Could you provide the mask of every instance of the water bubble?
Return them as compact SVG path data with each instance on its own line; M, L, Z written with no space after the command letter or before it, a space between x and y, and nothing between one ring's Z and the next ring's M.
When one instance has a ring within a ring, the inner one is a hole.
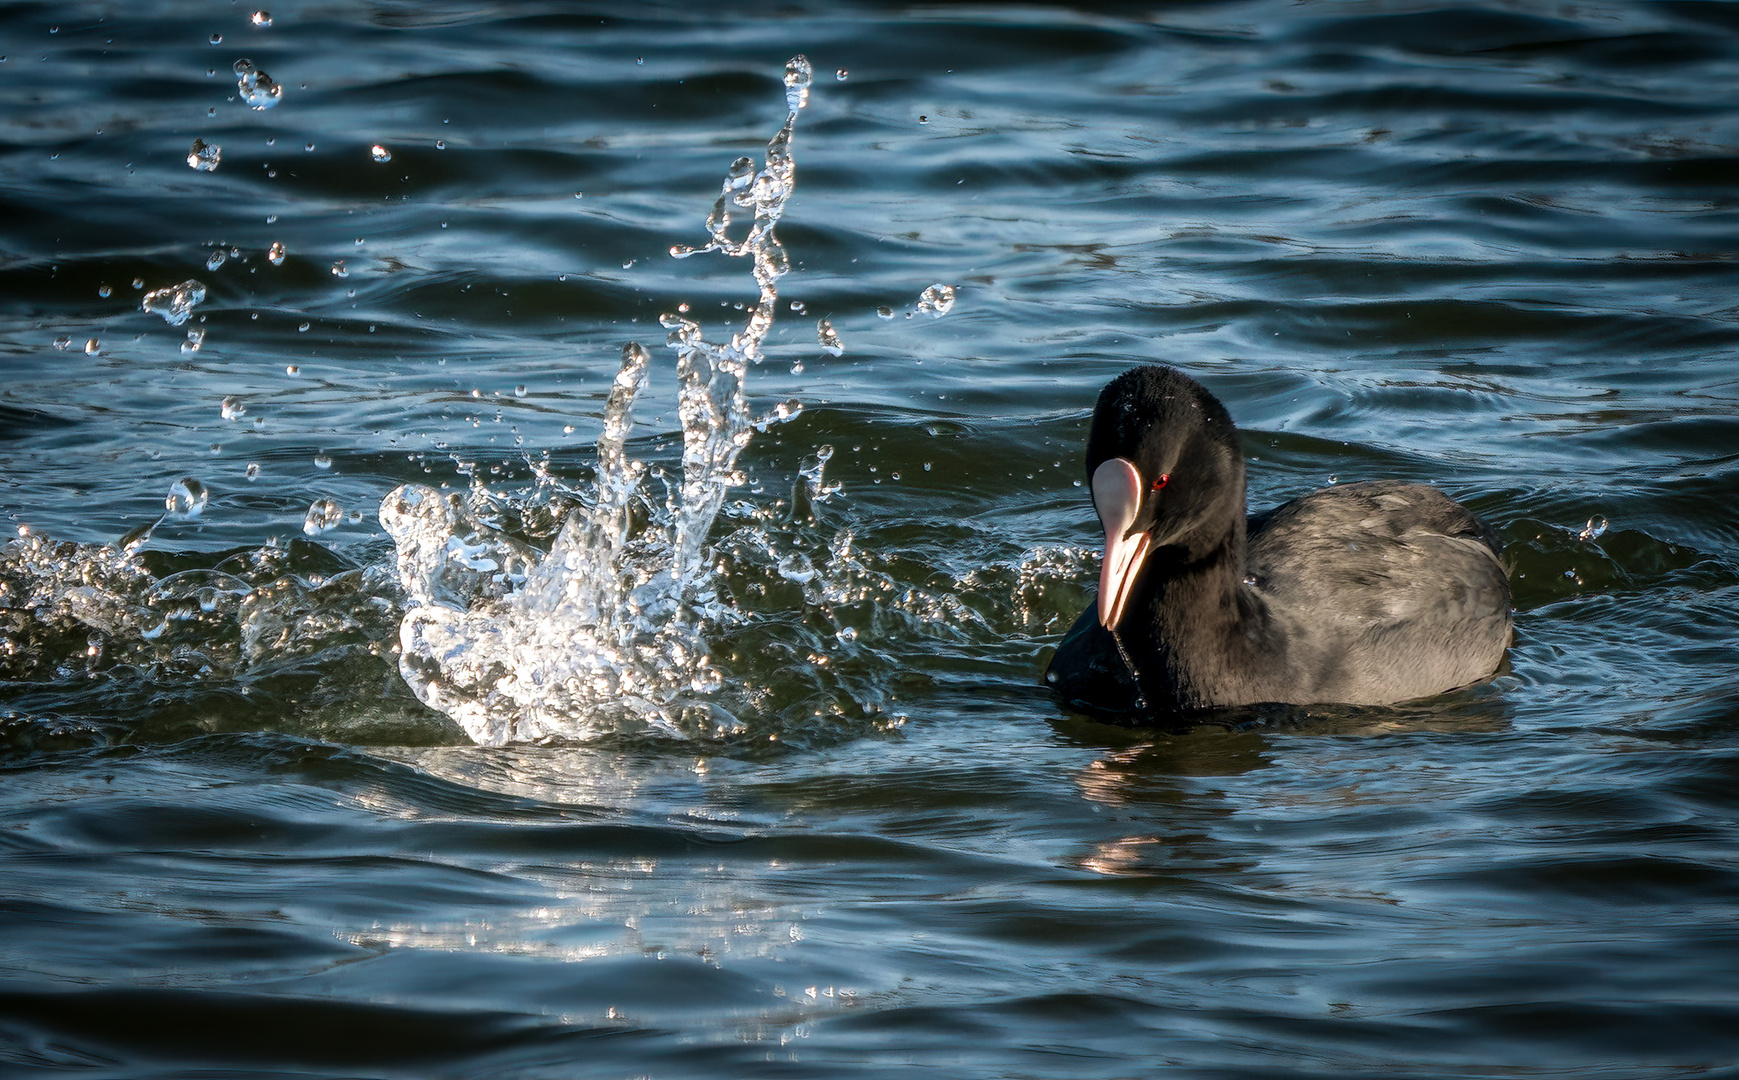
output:
M107 298L111 296L112 290L108 284L101 284L98 288L97 293L100 298Z
M249 462L246 467L244 475L249 482L253 482L257 480L260 474L261 468L257 462Z
M318 499L311 503L305 515L303 526L304 533L311 536L329 531L342 523L344 516L342 508L331 499Z
M263 10L259 10L252 13L250 21L255 27L267 28L271 27L273 21L270 13Z
M274 107L282 99L283 89L266 73L256 68L252 61L244 58L236 61L232 67L238 78L238 90L241 100L258 112Z
M787 579L800 584L809 582L817 576L817 571L810 559L800 552L783 557L777 564L778 573Z
M835 75L836 80L843 82L849 77L849 71L845 68L840 68L836 70Z
M846 626L838 630L835 635L836 639L845 644L850 644L856 641L859 636L859 631L854 627Z
M146 293L141 302L142 310L159 314L172 326L182 325L190 318L194 307L205 300L207 288L198 280L190 279L179 284Z
M1585 527L1579 532L1579 539L1586 542L1599 539L1608 530L1609 524L1608 519L1601 515L1595 515L1587 521Z
M189 328L186 334L186 340L181 343L180 350L184 355L199 351L202 347L207 331L202 327Z
M939 317L948 313L955 304L955 291L953 287L945 284L935 284L923 290L918 306L919 311L928 313L935 317Z
M247 410L245 405L236 396L225 396L220 403L220 414L224 420L234 420L246 414Z
M208 270L214 271L220 268L227 260L227 252L220 248L210 252L204 264Z
M786 66L784 77L788 110L794 114L807 104L808 92L813 80L813 66L804 55L798 55L789 60Z
M209 494L202 482L192 477L184 477L171 484L165 499L165 517L187 520L198 518L208 503Z
M64 351L70 348L73 339L69 336L60 336L55 338L52 344L55 349L60 351Z
M331 274L336 277L343 278L348 277L348 272L346 268L344 260L337 260L331 265L330 270Z
M390 162L392 158L390 151L380 144L375 144L371 146L371 157L375 162L380 163Z
M330 470L333 465L333 460L331 456L323 454L319 454L313 459L313 463L317 469L326 470Z
M817 323L818 343L823 350L835 357L842 355L844 350L843 344L828 319L822 318Z
M267 254L267 258L270 263L275 266L283 265L286 255L284 244L280 242L273 242L270 247Z
M191 145L186 159L188 165L196 170L209 172L217 169L221 161L221 146L217 144L209 144L197 137Z

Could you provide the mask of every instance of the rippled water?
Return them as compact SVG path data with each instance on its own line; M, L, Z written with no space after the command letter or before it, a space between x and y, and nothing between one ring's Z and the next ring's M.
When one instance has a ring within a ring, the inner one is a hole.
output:
M1716 3L1248 3L1097 7L346 4L281 8L167 3L11 4L0 11L0 510L20 533L0 554L0 1064L14 1076L1118 1076L1709 1076L1739 1062L1739 637L1738 16ZM1111 374L1147 359L1179 364L1221 395L1244 429L1255 507L1340 479L1431 479L1503 532L1519 611L1509 668L1488 685L1399 709L1238 710L1181 732L1112 729L1065 713L1036 682L1045 652L1089 596L1097 541L1078 462L1089 405ZM578 578L625 591L617 667L653 689L546 743L483 747L406 685L401 628L419 603L491 605L510 595L570 521L621 521L615 576ZM782 71L796 53L815 64L778 236L791 262L744 382L748 438L735 461L688 472L672 314L722 349L749 329L760 288L742 259L695 254L734 159L761 164L788 111ZM381 524L383 499L410 489L452 509L423 602ZM679 554L685 483L730 482L684 592L644 591ZM628 342L650 355L634 408L605 422Z

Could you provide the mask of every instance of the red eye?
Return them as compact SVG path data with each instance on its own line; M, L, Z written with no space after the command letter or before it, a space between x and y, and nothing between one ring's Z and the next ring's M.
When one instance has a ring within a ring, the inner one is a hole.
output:
M1161 474L1158 478L1153 481L1150 487L1150 493L1159 491L1166 486L1169 480L1169 474Z

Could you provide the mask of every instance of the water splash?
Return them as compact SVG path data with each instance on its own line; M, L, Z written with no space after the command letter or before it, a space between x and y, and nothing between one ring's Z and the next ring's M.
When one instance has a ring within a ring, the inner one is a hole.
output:
M675 258L710 252L750 259L759 294L742 329L724 343L707 342L699 324L679 311L660 316L676 359L682 444L680 477L672 479L628 456L634 400L647 383L650 354L638 344L627 345L605 406L592 491L576 498L546 553L510 535L460 496L408 483L382 500L379 520L395 542L397 575L407 603L399 634L401 675L420 700L452 717L479 743L588 738L637 728L685 737L729 732L739 723L714 696L722 682L708 652L706 632L741 618L719 595L708 535L731 489L743 480L735 465L752 432L745 383L748 367L759 361L776 312L777 283L791 264L774 231L795 186L792 135L814 74L801 55L785 66L787 121L769 142L762 166L745 157L732 164L706 222L710 240L701 247L672 247ZM730 236L736 210L753 214L740 240ZM636 527L640 509L651 519Z

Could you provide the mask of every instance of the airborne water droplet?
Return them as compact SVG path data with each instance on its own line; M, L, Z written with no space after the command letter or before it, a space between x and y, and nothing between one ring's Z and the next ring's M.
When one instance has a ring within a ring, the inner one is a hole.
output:
M196 138L191 145L186 159L188 166L198 171L214 171L220 164L222 151L221 146L215 143L209 144L202 139Z
M280 242L273 242L267 254L267 259L272 265L277 266L282 265L285 259L286 253L284 245Z
M273 21L270 13L263 10L258 10L253 13L250 18L251 23L256 27L267 28L272 26Z
M311 536L329 531L343 522L344 512L336 502L330 499L319 499L311 503L305 515L303 526L304 533Z
M190 318L194 307L205 300L207 288L198 280L190 279L179 284L146 293L141 302L142 310L159 314L172 326L182 325Z
M281 100L283 89L266 73L256 68L252 61L244 58L236 61L232 67L238 78L238 90L241 100L258 112L274 107Z
M1608 520L1603 515L1593 515L1587 522L1585 526L1579 533L1579 538L1585 542L1599 539L1607 530L1609 526Z
M203 483L192 477L185 477L172 483L165 498L165 512L168 517L190 520L198 517L207 505L209 495Z
M236 396L225 396L220 403L220 413L224 420L234 420L246 414L247 408Z
M948 313L955 304L955 291L953 287L945 284L935 284L923 290L918 306L919 311L928 313L935 317L939 317Z
M822 318L817 323L818 343L824 351L835 357L842 355L845 350L829 319Z
M112 290L108 284L101 284L97 291L99 298L107 298L111 296Z
M390 162L392 159L392 153L380 144L374 144L371 148L371 156L374 161L378 163Z

